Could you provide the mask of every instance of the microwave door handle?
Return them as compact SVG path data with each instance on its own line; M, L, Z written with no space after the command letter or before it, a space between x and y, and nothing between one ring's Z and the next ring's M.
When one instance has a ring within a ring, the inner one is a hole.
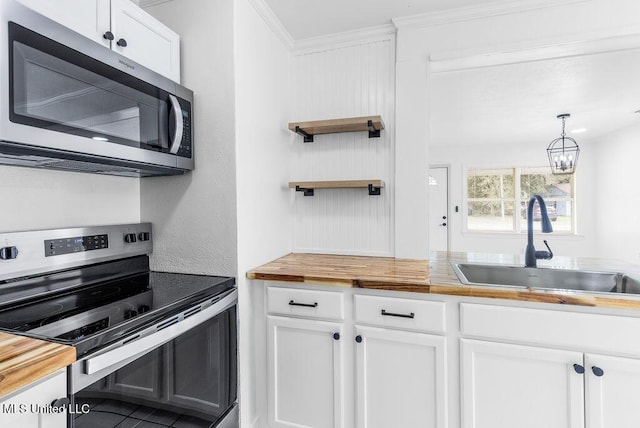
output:
M118 363L131 358L138 357L154 349L159 347L172 340L201 323L209 319L214 317L237 303L237 289L233 289L229 294L214 304L200 312L152 334L130 342L97 356L89 358L84 361L84 374L90 375L113 366L120 368Z
M183 127L184 123L183 120L182 109L178 100L174 95L169 94L169 98L171 106L171 110L174 115L174 121L175 133L171 141L170 149L170 153L177 154L181 144L183 135Z

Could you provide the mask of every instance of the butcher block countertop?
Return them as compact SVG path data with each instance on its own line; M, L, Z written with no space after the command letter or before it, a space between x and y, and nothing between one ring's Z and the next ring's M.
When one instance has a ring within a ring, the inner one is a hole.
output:
M431 252L429 260L402 259L382 257L298 253L291 253L248 272L247 279L292 282L362 288L488 298L494 298L535 302L629 309L640 309L640 295L608 293L590 293L548 289L531 289L484 285L467 285L460 282L451 266L451 262L464 263L486 263L524 266L524 256L481 253L443 252ZM564 257L560 256L548 261L538 261L538 267L552 267L570 269L640 273L637 266L606 259Z
M75 348L68 346L6 333L0 332L0 401L3 396L40 379L75 362L76 358Z

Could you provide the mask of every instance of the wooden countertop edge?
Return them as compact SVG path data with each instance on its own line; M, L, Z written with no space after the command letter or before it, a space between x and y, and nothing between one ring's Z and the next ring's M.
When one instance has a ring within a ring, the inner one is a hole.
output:
M564 304L593 307L605 307L623 309L640 309L640 300L628 299L620 299L588 295L579 295L554 292L541 292L526 290L505 289L489 287L446 284L432 284L411 282L374 280L370 280L354 278L331 278L294 275L261 273L252 271L247 274L248 279L256 280L292 282L321 285L329 285L358 288L435 294L513 300L543 303Z
M30 384L60 369L68 366L76 361L76 352L74 347L53 343L40 344L43 341L36 341L40 343L38 347L34 347L8 360L0 361L0 396L6 395Z

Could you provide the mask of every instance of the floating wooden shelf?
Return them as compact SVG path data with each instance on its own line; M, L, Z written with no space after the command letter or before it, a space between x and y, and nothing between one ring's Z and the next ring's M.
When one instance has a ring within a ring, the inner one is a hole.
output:
M384 187L384 182L381 180L375 179L377 180L345 180L321 181L288 182L289 188L304 192L304 196L314 196L314 189L326 189L349 188L367 188L369 192L369 195L380 195L380 189Z
M384 129L384 124L380 115L375 116L371 116L335 119L314 121L289 123L288 128L293 132L295 132L304 137L304 142L313 142L313 135L322 134L367 131L369 132L369 138L380 137L380 130Z

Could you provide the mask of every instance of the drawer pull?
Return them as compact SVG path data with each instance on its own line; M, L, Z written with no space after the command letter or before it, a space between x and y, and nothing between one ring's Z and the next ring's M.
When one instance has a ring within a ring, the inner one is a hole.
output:
M415 316L414 312L412 312L409 314L400 314L396 313L388 312L384 309L381 310L381 315L386 316L391 316L395 317L408 318L413 319Z
M290 306L294 306L309 307L314 308L318 306L318 303L316 302L312 303L314 304L300 303L293 301L295 300L290 300L289 303Z

